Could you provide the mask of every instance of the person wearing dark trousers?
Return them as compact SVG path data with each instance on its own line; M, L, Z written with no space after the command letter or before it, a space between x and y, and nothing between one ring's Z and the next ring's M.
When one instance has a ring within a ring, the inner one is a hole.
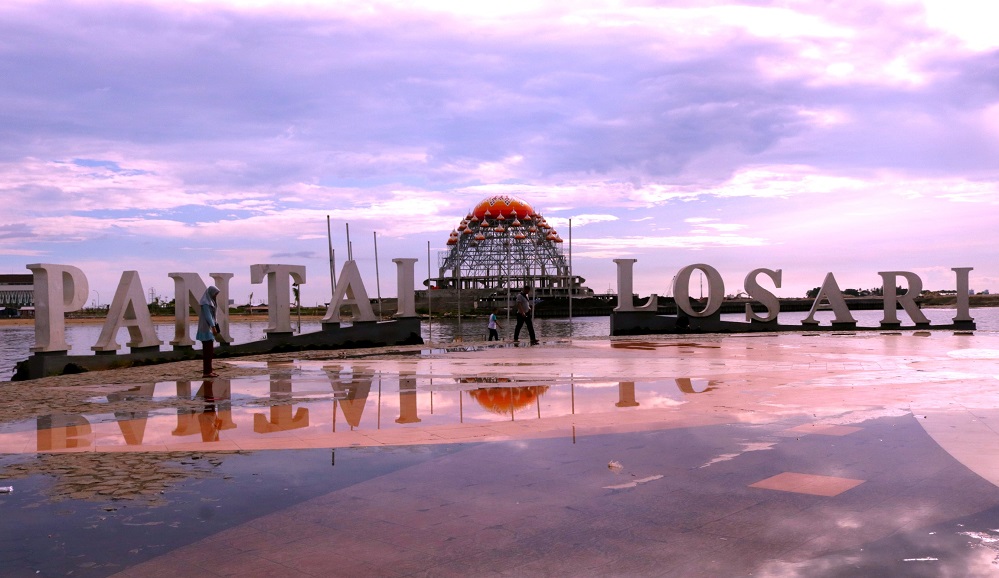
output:
M213 371L214 343L215 339L219 337L220 332L217 320L217 296L220 291L216 286L209 286L199 301L199 321L196 339L202 343L203 369L203 377L209 378L219 376Z
M499 336L498 331L501 327L498 322L497 316L498 308L494 308L490 314L487 327L488 329L488 341L499 340Z
M517 321L514 333L514 343L518 342L521 328L526 324L530 338L530 345L537 345L538 343L533 325L533 305L530 296L531 287L525 286L517 296L516 301L516 313Z

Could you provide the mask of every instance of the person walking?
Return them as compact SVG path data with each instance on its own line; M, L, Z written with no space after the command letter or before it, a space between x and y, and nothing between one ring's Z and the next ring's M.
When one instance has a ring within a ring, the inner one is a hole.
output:
M499 340L498 329L502 329L498 321L497 316L498 308L493 308L492 312L490 313L487 327L488 329L488 341Z
M214 286L209 286L199 302L199 321L196 339L202 343L203 369L203 378L219 377L213 370L214 342L220 335L220 330L217 321L217 296L220 290Z
M517 321L514 333L514 343L519 342L519 335L522 327L526 324L530 338L530 345L537 345L538 343L533 325L533 304L530 298L531 286L525 286L518 294L516 300L516 313Z

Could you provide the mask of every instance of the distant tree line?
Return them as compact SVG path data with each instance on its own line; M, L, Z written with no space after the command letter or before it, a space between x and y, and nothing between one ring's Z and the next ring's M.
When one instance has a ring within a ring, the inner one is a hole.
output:
M845 296L854 297L883 296L884 294L883 287L878 287L867 289L854 289L850 288L841 290L841 294ZM812 299L818 296L819 292L821 291L821 287L816 287L806 291L806 297ZM901 286L896 286L896 295L903 295L907 293L908 289Z

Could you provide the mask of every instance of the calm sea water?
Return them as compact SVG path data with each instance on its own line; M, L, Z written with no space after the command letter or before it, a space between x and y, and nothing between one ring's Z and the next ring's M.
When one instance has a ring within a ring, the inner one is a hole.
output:
M600 338L609 336L609 316L566 319L536 319L535 325L539 338ZM456 319L435 319L432 323L422 322L422 336L426 341L450 342L459 337L464 341L485 340L487 334L485 318L463 318L460 322ZM0 328L0 381L9 379L17 362L27 358L34 343L34 326L8 326ZM98 339L101 328L100 324L67 325L66 333L72 355L86 355L92 353L90 348ZM241 321L230 324L230 332L236 344L263 339L267 321ZM971 309L979 331L999 332L999 308ZM933 324L949 324L956 313L954 309L923 309L924 313ZM880 311L851 311L860 326L876 327L884 314ZM155 326L158 337L164 342L164 350L173 336L173 323L162 323ZM779 314L779 323L796 324L807 316L807 312L789 312ZM511 339L516 320L500 317L501 338ZM321 323L302 321L301 332L306 333L321 330ZM128 341L127 329L119 330L117 340L122 346L122 353L128 350L123 344ZM815 317L825 326L832 318L832 312L819 312ZM743 321L745 316L737 314L722 315L722 320ZM904 325L908 321L904 314L899 313ZM521 338L526 340L527 336L524 328ZM292 326L297 329L297 323L293 317Z

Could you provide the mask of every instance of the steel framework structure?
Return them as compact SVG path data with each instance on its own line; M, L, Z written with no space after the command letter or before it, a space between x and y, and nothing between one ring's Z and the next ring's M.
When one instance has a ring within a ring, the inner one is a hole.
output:
M567 294L580 292L584 279L577 276L571 279L569 265L562 251L562 240L555 229L526 203L513 197L495 196L483 201L461 221L457 228L452 231L447 242L449 248L438 255L439 277L429 280L441 289L494 289L517 288L529 285L542 295Z

